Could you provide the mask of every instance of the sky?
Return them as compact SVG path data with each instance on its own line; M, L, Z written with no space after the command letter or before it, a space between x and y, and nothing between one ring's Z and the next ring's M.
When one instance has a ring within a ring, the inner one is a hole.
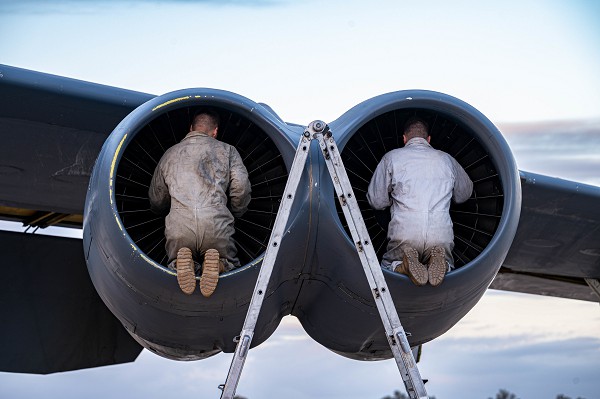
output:
M178 1L82 1L0 0L0 63L155 94L196 86L229 90L271 106L284 120L305 124L315 119L332 121L354 105L376 95L403 89L429 89L452 95L476 107L505 132L520 168L600 186L600 72L600 2L591 1L515 1L491 2L461 1L288 1L284 0ZM487 399L504 387L524 399L555 398L558 393L589 399L600 398L600 311L599 304L493 291L489 291L478 305L452 330L425 346L420 368L429 393L439 398ZM381 398L403 388L394 361L360 362L340 357L311 340L293 317L286 317L272 338L251 351L237 393L252 399L273 397L298 398ZM194 363L170 361L144 351L135 363L45 376L0 373L0 398L66 398L145 397L218 397L216 386L224 381L232 355L223 354ZM548 127L544 135L529 135L523 124Z

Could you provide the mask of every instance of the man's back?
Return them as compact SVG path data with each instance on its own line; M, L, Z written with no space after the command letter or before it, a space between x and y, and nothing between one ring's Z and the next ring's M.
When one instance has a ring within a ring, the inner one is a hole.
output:
M382 162L390 176L389 194L392 200L392 204L385 194L382 199L368 193L369 200L373 207L380 209L391 205L393 212L403 211L418 212L441 212L448 213L451 200L454 196L456 202L463 202L470 197L472 187L468 183L466 175L462 169L451 156L446 153L433 149L423 138L414 138L408 142L405 147L391 151L383 157Z
M151 185L150 195L151 203L155 208L166 208L165 200L170 200L170 209L185 209L192 210L202 208L208 208L227 209L228 191L231 198L231 210L234 215L240 215L244 213L250 200L250 189L246 171L239 155L234 147L199 132L191 132L179 143L170 148L161 159ZM163 192L165 185L168 189L168 194ZM164 180L164 185L159 181L154 180Z

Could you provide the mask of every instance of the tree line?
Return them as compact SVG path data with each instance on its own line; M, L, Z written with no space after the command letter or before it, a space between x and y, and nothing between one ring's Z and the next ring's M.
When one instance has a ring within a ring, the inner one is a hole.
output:
M521 399L517 395L508 391L504 389L500 389L494 398L490 397L486 399ZM407 395L396 390L391 396L389 395L382 398L383 399L411 399ZM555 399L586 399L581 397L573 398L562 394L558 394ZM430 396L430 399L435 399L435 396Z
M486 399L521 399L515 394L510 392L504 389L500 389L494 398L490 397ZM387 395L381 399L411 399L407 395L397 390L391 395ZM573 398L562 394L558 394L555 399L586 399L581 397ZM249 399L242 396L236 395L233 399ZM430 396L429 399L436 399L435 396Z

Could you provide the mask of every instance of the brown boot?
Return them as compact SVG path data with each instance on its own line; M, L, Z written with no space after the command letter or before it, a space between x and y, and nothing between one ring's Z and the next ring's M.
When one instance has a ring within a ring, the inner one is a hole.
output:
M177 278L180 289L186 294L190 295L194 291L196 286L196 282L194 268L194 264L191 250L186 247L182 247L178 252L176 262Z
M403 262L394 270L399 273L406 274L411 280L415 285L420 286L425 285L428 280L428 275L426 267L419 261L418 252L413 248L408 248L404 250Z
M437 246L432 248L431 253L429 260L428 267L428 275L429 281L432 286L437 286L441 284L445 276L447 269L446 261L445 256L445 249L439 246Z
M210 249L205 252L201 278L200 279L200 290L203 296L210 297L215 290L218 282L220 272L223 272L223 266L219 256L219 252L215 249Z

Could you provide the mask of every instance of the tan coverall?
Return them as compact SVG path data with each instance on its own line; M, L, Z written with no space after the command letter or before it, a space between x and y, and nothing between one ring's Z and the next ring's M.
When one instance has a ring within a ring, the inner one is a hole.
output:
M443 246L449 268L453 268L453 258L451 253L454 246L454 236L449 211L451 198L457 203L463 203L471 196L473 185L468 175L453 157L446 153L432 148L426 139L417 137L409 140L404 147L387 152L378 165L368 188L367 198L373 209L382 209L391 206L391 220L388 227L388 242L387 250L382 259L382 267L392 270L401 262L404 254L403 248L408 246L416 249L425 264L428 260L433 246Z
M163 214L170 207L165 223L166 249L170 263L176 258L179 248L186 247L191 248L194 259L200 263L206 250L213 248L218 251L227 271L240 266L235 245L232 239L234 232L234 216L239 217L246 211L250 200L251 187L247 171L237 150L232 146L198 131L192 131L179 143L168 149L160 160L154 172L149 191L149 197L152 211ZM229 196L231 212L226 204Z

